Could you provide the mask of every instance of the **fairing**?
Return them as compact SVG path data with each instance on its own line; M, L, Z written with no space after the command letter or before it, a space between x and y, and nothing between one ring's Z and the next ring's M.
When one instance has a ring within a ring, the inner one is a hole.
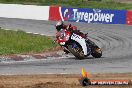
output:
M83 49L84 55L87 55L87 48L86 44L85 39L78 35L74 33L73 33L71 37L71 39L77 42L81 45L82 49Z

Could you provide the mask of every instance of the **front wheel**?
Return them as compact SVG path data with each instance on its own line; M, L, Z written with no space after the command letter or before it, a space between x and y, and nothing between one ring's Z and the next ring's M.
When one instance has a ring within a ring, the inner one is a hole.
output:
M79 47L73 48L72 45L68 45L68 49L77 59L81 59L80 60L85 58L85 56L81 47Z
M93 47L93 49L91 55L96 58L100 58L102 55L102 51L99 47L95 46L97 47Z

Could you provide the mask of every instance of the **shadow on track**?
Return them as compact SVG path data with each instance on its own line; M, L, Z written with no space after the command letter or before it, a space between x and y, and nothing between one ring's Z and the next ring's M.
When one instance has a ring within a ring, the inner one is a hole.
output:
M104 58L106 57L97 58L91 57L87 57L83 59L79 59L75 57L70 57L65 59L67 59L71 60L69 59L74 60L85 60L90 59L88 60L93 59L99 59Z

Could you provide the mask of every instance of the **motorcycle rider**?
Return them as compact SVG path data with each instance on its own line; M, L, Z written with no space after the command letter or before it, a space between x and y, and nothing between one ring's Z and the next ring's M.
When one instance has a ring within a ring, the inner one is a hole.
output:
M66 29L71 32L76 30L77 32L77 27L70 25L72 24L66 25L65 25L63 21L58 21L55 26L57 30L57 33L64 29ZM79 30L78 29L78 31L79 31Z
M62 30L66 29L72 33L73 31L77 33L78 35L78 33L83 35L82 31L81 33L79 29L78 31L76 26L72 26L71 24L67 25L65 25L63 21L58 21L55 26L57 31L56 36L57 38L59 36L59 32ZM87 35L86 33L85 37Z
M65 25L63 21L58 21L55 26L57 31L56 36L56 42L58 43L59 42L58 39L60 36L60 31L64 30L65 29L66 29L71 32L73 32L73 31L77 33L83 34L82 31L81 33L79 29L78 31L76 26L72 26L71 24L67 25ZM67 51L64 47L63 49L66 54L70 53L68 52L70 51Z

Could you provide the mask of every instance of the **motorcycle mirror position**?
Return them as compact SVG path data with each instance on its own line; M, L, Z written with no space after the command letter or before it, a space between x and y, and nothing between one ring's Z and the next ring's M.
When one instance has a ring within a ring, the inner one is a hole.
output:
M71 25L67 25L69 26L63 28L62 26L61 31L57 31L59 32L55 34L62 34L60 35L56 35L56 40L59 45L63 47L63 49L66 54L71 53L78 59L80 59L80 60L85 58L89 56L90 55L91 55L96 58L100 58L102 56L102 52L101 48L98 47L94 42L89 39L88 38L88 33L85 34L77 30L77 27L74 26L74 27L70 24ZM75 30L72 28L76 28L76 30ZM65 26L64 23L63 26ZM72 34L71 31L71 29L72 30Z

